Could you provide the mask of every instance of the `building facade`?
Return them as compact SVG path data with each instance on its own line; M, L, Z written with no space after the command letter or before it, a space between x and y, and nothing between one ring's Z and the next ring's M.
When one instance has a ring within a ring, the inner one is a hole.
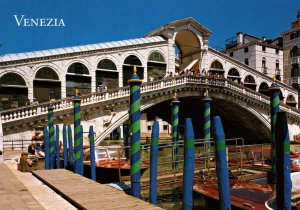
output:
M283 59L282 40L280 37L274 40L264 38L260 38L253 36L249 34L243 34L242 32L238 32L236 37L233 37L225 41L226 47L225 53L231 57L245 64L270 77L272 77L275 75L277 80L282 81L283 73L282 68L283 70Z

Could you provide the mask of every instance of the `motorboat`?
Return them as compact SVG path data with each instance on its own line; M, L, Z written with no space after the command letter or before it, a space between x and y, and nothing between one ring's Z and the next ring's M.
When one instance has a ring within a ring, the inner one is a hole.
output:
M111 146L99 146L95 147L95 154L96 176L96 181L100 183L104 183L121 182L125 179L128 180L130 173L131 166L130 161L125 155L127 150L123 147L118 145L113 145ZM91 178L91 169L90 152L90 148L84 149L84 176ZM141 161L141 173L142 173L149 168L149 164Z

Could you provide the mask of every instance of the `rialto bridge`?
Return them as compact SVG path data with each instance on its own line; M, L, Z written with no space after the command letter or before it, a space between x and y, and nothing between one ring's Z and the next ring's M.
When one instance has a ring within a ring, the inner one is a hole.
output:
M128 120L129 92L127 81L132 73L133 65L137 66L139 76L143 79L142 96L142 111L157 116L170 123L170 100L176 91L181 102L181 120L185 117L193 117L194 124L200 129L195 129L197 137L201 137L202 109L201 99L204 89L208 88L212 99L212 114L223 116L227 137L242 137L247 136L247 140L254 142L269 141L270 137L270 126L268 90L272 82L272 78L209 47L207 41L212 32L191 18L187 18L164 25L141 38L88 45L22 53L4 55L0 57L0 73L1 121L4 139L27 139L32 137L33 127L47 124L47 110L49 98L55 98L54 106L55 124L72 124L72 102L70 98L78 88L82 95L82 121L85 132L90 124L95 126L97 143L99 143L116 128ZM290 133L292 137L300 132L299 126L298 93L289 86L280 81L276 81L281 88L281 109L288 113ZM184 72L200 73L204 70L217 78L185 76L176 76ZM39 105L25 107L25 100L35 98L39 101ZM100 87L106 86L108 90L100 91ZM172 73L173 77L163 78L167 74Z

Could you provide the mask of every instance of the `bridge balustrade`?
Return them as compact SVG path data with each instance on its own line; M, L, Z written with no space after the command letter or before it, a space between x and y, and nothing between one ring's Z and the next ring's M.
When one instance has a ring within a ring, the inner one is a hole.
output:
M231 90L241 93L249 98L258 100L264 103L269 104L269 98L262 94L241 85L230 80L223 78L197 77L192 75L184 75L150 82L146 82L141 85L141 92L142 94L146 92L155 91L185 84L201 84L214 87L225 87ZM47 114L48 107L51 103L47 102L36 106L26 106L14 109L6 110L1 112L1 117L2 123L33 117ZM111 90L84 95L81 96L82 101L81 106L102 102L118 98L129 97L129 86L125 86L114 90ZM72 98L68 98L64 99L58 100L52 103L55 112L63 110L72 109L73 105ZM298 117L300 117L300 112L295 108L290 107L286 105L281 102L281 109Z

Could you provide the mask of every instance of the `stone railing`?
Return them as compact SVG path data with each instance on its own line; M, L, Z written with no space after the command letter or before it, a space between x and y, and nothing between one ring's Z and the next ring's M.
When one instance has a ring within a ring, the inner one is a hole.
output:
M143 83L141 86L141 93L145 93L153 91L157 91L168 88L186 84L201 84L209 86L222 87L226 87L232 90L236 91L245 95L252 99L256 99L264 103L269 103L269 98L266 96L243 86L230 80L222 78L195 77L193 76L179 76L156 81ZM34 117L42 115L47 114L50 103L48 102L35 106L26 106L15 109L6 110L1 112L1 119L3 123ZM130 93L129 86L125 86L127 87L122 87L115 90L106 91L102 92L98 92L82 96L81 106L105 102L110 100L124 97L128 97ZM68 110L72 113L73 103L72 98L67 98L65 99L57 100L52 103L55 112L64 110ZM296 116L300 116L300 112L296 109L288 106L282 103L281 106L281 110L288 112Z

